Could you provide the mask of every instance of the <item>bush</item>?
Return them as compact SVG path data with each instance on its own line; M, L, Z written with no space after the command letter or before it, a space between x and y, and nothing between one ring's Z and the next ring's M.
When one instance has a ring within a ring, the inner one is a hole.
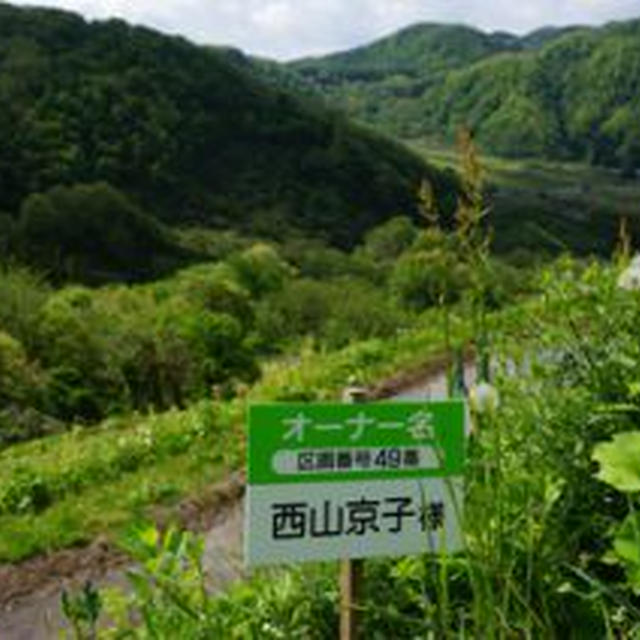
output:
M8 334L0 330L0 406L10 402L25 402L33 393L33 387L37 385L35 372L28 362L24 349L18 341Z
M273 247L261 243L253 246L241 253L229 259L229 263L236 273L239 282L244 287L255 297L259 297L267 293L281 289L287 277L291 275L291 268L279 255Z
M103 279L107 273L127 280L155 273L155 260L163 254L175 253L175 249L171 249L168 237L159 223L138 208L123 194L106 183L86 185L57 186L42 194L33 194L27 197L21 207L20 216L15 227L15 242L19 255L29 263L49 272L54 278Z
M334 294L331 298L331 309L330 316L322 330L321 335L324 342L329 348L340 348L353 341L375 338L388 338L409 325L409 317L399 309L392 299L381 289L375 287L368 282L351 278L344 278L331 283Z
M412 251L404 254L396 263L390 278L389 286L392 293L404 307L416 311L420 311L432 306L443 302L448 303L454 302L460 298L462 292L470 283L468 268L460 261L456 255L440 248L429 250Z
M107 317L96 308L93 294L87 289L80 287L69 287L52 295L43 307L40 315L38 352L43 365L49 369L51 379L48 391L49 406L53 414L67 421L78 419L96 421L116 409L122 408L126 403L126 384L117 362L118 354L110 350L110 338L115 331Z
M264 299L258 307L256 323L259 344L266 347L282 346L288 342L306 336L312 336L321 345L332 349L342 347L350 342L375 337L387 337L408 324L408 317L394 306L392 299L369 282L360 279L345 277L326 282L303 279L292 281L281 291Z
M155 323L159 385L162 390L163 404L184 406L187 400L208 395L212 385L224 384L236 379L250 381L255 379L259 370L253 354L246 341L246 333L240 321L229 315L195 309L183 298L175 297L160 308Z
M38 319L41 309L51 292L49 288L39 277L29 270L22 268L0 266L0 329L4 329L17 338L25 347L29 351L33 348L38 330Z
M223 264L208 264L190 268L181 272L177 276L176 293L182 296L197 308L209 311L227 314L235 318L247 329L252 325L254 314L249 291L239 281L239 276L231 265Z
M329 316L333 291L330 287L323 283L307 279L299 279L288 283L283 290L265 298L257 308L256 328L260 344L267 347L275 347L300 336L313 335L319 335Z
M412 246L418 233L417 229L409 218L402 216L391 219L367 233L363 246L363 252L376 262L383 262L387 263L393 261Z

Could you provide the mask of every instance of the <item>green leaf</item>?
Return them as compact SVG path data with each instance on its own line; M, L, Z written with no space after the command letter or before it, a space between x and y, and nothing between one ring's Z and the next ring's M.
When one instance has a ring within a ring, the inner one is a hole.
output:
M618 529L613 544L613 550L615 555L625 567L627 575L627 580L635 593L640 593L640 513L630 513Z
M640 432L626 432L628 433L617 434L611 442L602 443L596 446L592 458L599 463L600 467L598 478L603 481L624 492L640 491Z
M159 538L159 534L157 530L154 526L147 526L140 529L138 533L139 539L144 545L146 547L149 549L156 550Z
M617 556L626 562L634 564L640 568L640 514L630 514L624 521L618 530L614 542L614 550Z

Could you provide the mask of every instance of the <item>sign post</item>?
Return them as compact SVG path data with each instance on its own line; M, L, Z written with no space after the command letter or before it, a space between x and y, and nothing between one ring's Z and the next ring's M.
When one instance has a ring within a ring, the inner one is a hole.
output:
M364 567L362 559L344 559L340 561L340 573L339 577L340 595L340 640L356 640L359 636L360 615L357 608L360 601L363 582L363 573Z
M340 640L355 640L359 635L360 616L358 606L360 602L363 583L364 564L362 559L347 559L340 560L339 584L340 588ZM366 390L359 387L348 387L343 394L343 401L352 404L363 403L366 399Z
M357 621L357 600L362 568L359 560L366 557L454 551L461 549L460 515L462 511L462 482L465 436L465 405L461 399L424 402L392 402L360 403L354 398L351 403L254 405L249 408L248 433L248 483L246 503L245 555L248 566L311 561L341 560L341 639L353 640Z

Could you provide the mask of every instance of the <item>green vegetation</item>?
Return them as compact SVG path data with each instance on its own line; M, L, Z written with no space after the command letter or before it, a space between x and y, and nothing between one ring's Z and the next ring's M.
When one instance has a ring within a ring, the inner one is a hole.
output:
M162 535L140 521L169 521L187 500L204 505L213 486L244 464L243 422L248 401L322 401L336 397L351 378L370 385L438 361L447 364L449 393L459 390L464 355L476 357L476 383L493 384L491 403L474 402L465 480L464 553L366 562L367 588L362 606L365 638L640 638L639 434L640 388L638 262L619 280L640 227L634 176L640 162L639 21L597 29L544 30L523 38L454 26L420 25L353 52L282 66L113 21L88 23L70 13L0 5L0 504L0 562L12 563L96 539L120 540L138 565L130 574L131 590L66 594L62 604L76 638L335 638L338 591L332 566L261 572L215 596L209 592L198 538L170 527ZM431 143L446 141L466 122L483 148L520 159L491 159L483 172L467 129L461 128L462 171L455 173L451 153ZM321 94L367 123L412 139L412 149L387 141L322 104ZM620 235L614 265L583 256L609 254ZM583 257L549 258L566 250ZM572 164L574 158L609 168Z
M6 404L0 424L0 437L7 446L0 454L0 559L12 560L87 540L100 531L117 531L156 504L203 491L205 483L240 464L244 399L307 399L332 397L353 374L366 383L438 356L455 338L462 346L475 325L474 290L498 309L529 289L528 274L500 265L483 250L482 272L473 269L477 254L471 203L481 187L470 180L457 216L459 233L444 234L427 182L423 190L423 213L433 226L421 231L407 218L394 218L369 233L351 254L299 237L280 245L250 242L227 232L219 235L212 231L183 233L181 241L219 259L184 269L168 279L149 284L113 285L92 290L73 284L55 290L23 270L5 268L0 279L0 293L4 296L0 389ZM437 258L443 266L426 275L431 296L415 296L424 283L424 269L406 269L404 265ZM460 317L446 308L444 319L441 304L461 301ZM262 361L263 377L247 394L245 384L255 382ZM180 463L180 481L173 479L170 468ZM470 150L469 167L475 170L475 157ZM61 434L18 444L53 432ZM448 267L458 262L463 266L452 271Z
M640 624L637 602L637 539L638 477L636 444L638 436L638 349L636 331L639 310L637 292L617 287L619 269L592 263L586 266L565 258L539 275L544 295L496 314L487 326L493 363L492 376L500 402L475 411L466 474L465 529L466 551L449 557L433 555L365 562L367 586L363 607L364 637L510 638L517 634L532 637L635 637ZM170 530L162 539L153 529L142 529L127 538L126 548L139 563L128 596L113 590L101 595L103 611L117 622L117 633L128 632L139 638L220 634L228 638L334 637L337 629L338 601L335 567L327 565L263 572L217 596L208 595L200 560L202 548L191 536ZM132 615L141 615L142 624L131 624ZM402 342L392 345L395 355L402 351ZM466 339L465 331L456 333L455 342ZM308 388L318 389L316 377Z
M112 278L125 280L146 278L178 266L191 256L173 243L168 233L157 221L134 206L124 195L105 183L90 185L80 185L72 187L57 186L42 194L32 194L24 200L10 236L10 247L23 262L37 267L56 280L102 280Z
M626 180L606 168L590 167L585 164L535 159L511 159L483 156L483 165L487 184L485 201L488 207L488 220L494 232L492 250L517 264L539 262L566 251L579 255L596 255L608 257L617 240L621 221L626 218L627 228L635 245L640 237L640 212L637 205L640 200L640 182ZM457 164L456 152L436 146L425 140L416 140L410 144L417 152L426 154L435 165L445 171L451 171Z
M207 271L200 267L185 271L169 282L130 288L122 285L94 291L78 286L68 286L55 292L22 271L5 270L0 273L0 291L9 304L3 310L3 338L0 344L1 379L0 393L6 402L0 411L0 442L27 439L50 429L52 420L94 422L110 414L151 408L165 409L206 395L213 384L224 385L235 379L251 381L259 374L254 352L247 343L250 317L249 294L230 275L214 265Z
M406 95L416 94L430 84L436 82L443 72L462 67L498 52L517 48L517 38L499 34L487 35L470 28L454 25L416 24L382 40L348 51L319 58L308 58L291 63L290 67L305 78L322 87L331 88L336 82L353 83L379 82L391 92L395 88L401 96L403 87ZM427 85L418 85L417 78L422 79ZM409 80L414 80L413 84L409 84Z
M248 69L233 52L204 47L115 20L87 23L77 15L53 10L16 8L3 3L0 7L0 223L2 243L28 262L77 279L128 280L160 275L184 255L167 245L170 238L150 217L172 227L186 225L238 229L248 233L277 238L296 229L343 246L352 246L367 230L400 211L415 212L414 189L426 177L443 196L450 189L431 168L400 145L349 123L341 114L264 82L251 64ZM60 227L53 240L50 230Z
M440 355L446 346L439 295L415 298L414 292L423 286L425 273L403 267L414 260L438 256L445 266L426 278L450 302L464 300L477 282L470 275L469 252L462 236L448 236L436 228L419 231L408 218L395 218L371 232L351 255L310 240L297 239L282 245L257 243L212 231L183 238L222 259L178 271L173 277L150 284L116 285L94 289L69 284L56 291L24 270L6 269L0 274L0 293L4 299L0 345L0 440L6 447L0 454L0 559L13 560L90 539L99 532L117 530L153 505L202 491L206 483L241 464L241 434L246 383L256 382L262 363L262 379L250 389L249 398L284 400L332 397L354 375L366 382L382 378ZM527 273L501 265L486 292L495 307L504 306L529 287ZM470 335L472 323L452 314L447 321L448 339ZM461 260L464 279L446 267ZM179 463L182 471L178 482L170 471ZM490 260L487 267L498 268L498 261Z
M327 57L293 62L291 67L352 116L402 138L425 136L451 144L460 126L470 126L479 145L487 152L513 157L540 156L557 159L587 160L592 164L616 167L628 178L640 167L640 109L638 85L640 74L640 21L631 21L611 24L599 29L577 28L539 31L522 38L501 33L487 34L465 27L438 25L417 25L365 47Z
M2 489L0 496L0 561L16 561L34 554L88 541L100 533L115 533L144 516L151 517L154 504L174 504L186 496L205 497L212 483L243 464L243 422L247 397L219 403L204 400L184 410L176 409L159 414L113 417L90 429L77 426L67 433L12 446L0 452ZM374 339L352 345L340 351L323 354L304 348L295 364L274 362L266 367L263 380L251 390L248 399L297 400L326 399L337 396L351 375L370 382L423 363L426 358L440 355L442 349L436 313L425 317L425 328L385 341ZM465 327L456 322L455 335L464 336Z

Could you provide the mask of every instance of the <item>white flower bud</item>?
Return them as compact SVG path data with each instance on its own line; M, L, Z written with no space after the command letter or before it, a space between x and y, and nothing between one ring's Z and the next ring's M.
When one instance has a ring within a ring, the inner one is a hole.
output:
M618 287L625 290L640 290L640 255L636 255L632 260L629 266L620 275L617 282Z
M469 393L469 399L472 410L477 413L486 413L495 411L499 407L500 403L499 395L496 388L486 382L482 382L471 387Z

